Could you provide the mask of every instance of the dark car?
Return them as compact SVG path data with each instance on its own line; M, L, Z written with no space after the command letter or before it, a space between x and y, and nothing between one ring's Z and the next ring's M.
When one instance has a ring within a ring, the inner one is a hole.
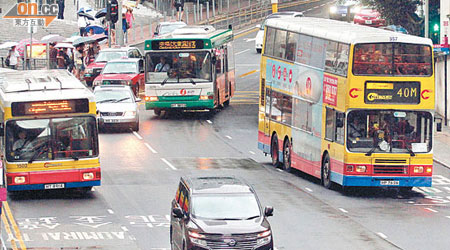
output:
M341 20L346 20L350 21L353 20L354 14L360 10L360 5L359 1L355 0L340 0L330 7L329 15L330 19Z
M172 207L170 233L170 240L172 249L191 249L195 250L226 249L273 250L272 232L267 217L273 215L273 207L266 207L263 211L254 189L241 179L234 177L199 177L190 176L181 178L175 198L172 202Z

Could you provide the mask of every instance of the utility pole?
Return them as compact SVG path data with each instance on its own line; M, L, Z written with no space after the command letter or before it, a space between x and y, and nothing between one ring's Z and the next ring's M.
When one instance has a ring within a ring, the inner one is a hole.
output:
M123 0L119 0L118 3L118 21L116 25L116 37L118 45L122 47L124 46L124 35L122 23L123 23L122 18L123 20L122 16Z
M429 38L429 0L425 0L424 12L425 18L425 37L428 38Z

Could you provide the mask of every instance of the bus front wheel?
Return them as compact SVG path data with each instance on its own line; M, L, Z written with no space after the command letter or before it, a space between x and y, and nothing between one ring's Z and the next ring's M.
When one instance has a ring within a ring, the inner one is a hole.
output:
M279 155L278 140L276 135L275 134L272 138L271 147L271 152L272 164L274 167L278 167L280 163L279 160Z
M291 146L289 140L285 140L283 148L283 170L290 172L291 170Z
M156 116L160 116L161 114L161 109L154 109L154 113Z
M332 184L331 179L331 171L330 158L328 154L326 154L322 162L322 183L325 188L330 189L331 189Z

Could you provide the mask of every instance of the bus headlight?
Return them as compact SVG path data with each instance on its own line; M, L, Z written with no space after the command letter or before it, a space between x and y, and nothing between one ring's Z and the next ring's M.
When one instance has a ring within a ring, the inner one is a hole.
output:
M356 166L356 172L363 173L361 172L366 172L367 168L367 167L363 165L361 166Z
M90 173L83 173L83 179L86 180L90 180L94 179L94 173L88 172Z
M432 173L432 167L427 167L426 170L427 173Z
M26 177L24 176L18 176L14 178L14 183L18 184L22 184L25 183L26 179Z
M416 174L419 173L423 173L424 171L424 167L422 166L414 166L413 172Z
M150 102L154 101L158 101L158 97L156 96L145 96L145 101L150 101Z

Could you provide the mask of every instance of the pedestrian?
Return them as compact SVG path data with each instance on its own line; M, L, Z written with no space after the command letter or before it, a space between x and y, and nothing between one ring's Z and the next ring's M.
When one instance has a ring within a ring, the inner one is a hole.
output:
M59 8L58 15L58 19L64 19L64 13L65 3L64 1L66 0L57 0L58 8Z
M51 43L49 44L50 50L49 55L50 65L50 69L56 69L57 67L57 61L58 51L55 47L55 43Z
M127 11L125 15L127 23L128 23L128 29L131 29L133 27L133 23L135 19L133 12L133 9L128 7L127 6Z
M80 36L85 36L86 34L86 28L89 24L87 20L86 21L86 17L82 16L78 16L78 21L77 21L80 32Z
M122 15L122 26L125 42L126 45L128 42L128 35L127 30L128 32L129 27L125 14L124 12Z
M20 56L18 51L16 50L16 46L13 46L10 50L7 59L9 58L9 62L7 66L8 66L12 69L17 69L18 62L19 60L19 56Z
M81 45L77 45L74 51L74 66L75 64L74 72L76 77L80 80L81 80L81 75L84 70L83 65L83 44L79 44Z
M176 10L177 14L177 19L178 21L182 21L183 17L184 9L184 0L174 0L174 6Z

